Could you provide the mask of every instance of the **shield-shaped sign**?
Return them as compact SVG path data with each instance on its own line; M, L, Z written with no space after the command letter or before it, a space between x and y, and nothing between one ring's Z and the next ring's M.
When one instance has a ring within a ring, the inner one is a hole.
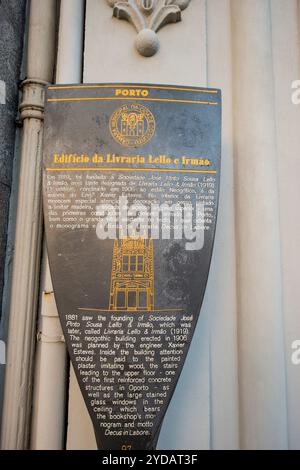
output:
M98 447L104 449L155 449L162 422L186 358L204 296L212 253L217 213L220 171L221 127L221 95L219 90L179 86L135 84L48 86L45 119L44 150L44 210L47 245L55 297L69 353L83 396L94 426Z

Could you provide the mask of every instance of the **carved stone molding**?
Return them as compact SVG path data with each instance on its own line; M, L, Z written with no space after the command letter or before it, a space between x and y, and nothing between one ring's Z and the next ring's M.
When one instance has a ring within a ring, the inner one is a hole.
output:
M159 50L159 41L156 33L160 28L169 23L175 23L182 20L182 10L188 7L191 0L107 0L109 5L113 8L113 16L119 19L125 19L134 25L138 33L135 44L137 49L140 54L146 57L152 56Z
M26 79L21 83L20 87L23 93L22 97L22 101L19 107L20 117L19 123L21 123L27 118L33 118L43 121L44 115L45 86L50 84L44 80L34 79Z

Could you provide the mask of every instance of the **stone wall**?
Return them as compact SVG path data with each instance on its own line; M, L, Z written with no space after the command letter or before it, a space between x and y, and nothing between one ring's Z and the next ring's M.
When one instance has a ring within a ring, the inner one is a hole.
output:
M26 11L26 0L0 0L0 339L1 343L0 372L0 416L1 416L3 401L3 391L5 368L5 346L7 333L8 317L8 310L2 307L2 300L7 247L7 236L9 215L10 199L12 187L12 179L15 151L16 125L16 120L18 107L19 91L18 87L20 78L23 50L24 30Z
M0 306L1 304L4 276L4 271L7 231L8 216L14 154L15 136L16 126L15 122L16 118L18 101L18 85L20 77L20 70L22 57L24 25L26 0L0 0Z

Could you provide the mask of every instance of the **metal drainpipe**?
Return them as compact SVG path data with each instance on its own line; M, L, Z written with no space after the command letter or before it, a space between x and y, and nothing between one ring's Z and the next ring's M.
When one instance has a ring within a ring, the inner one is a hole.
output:
M34 350L34 343L39 281L41 235L42 231L41 212L41 182L42 140L44 97L44 85L52 81L54 61L55 39L56 0L31 0L29 22L27 68L28 79L23 82L22 87L23 95L20 110L20 119L23 124L21 155L16 222L15 243L10 303L7 361L6 369L1 444L2 449L22 449L27 448L28 442L30 422L32 377Z
M64 444L66 387L68 382L66 375L66 354L63 336L54 297L53 289L49 269L46 247L44 245L41 291L41 300L37 352L37 361L35 371L32 428L31 437L31 449L45 449L49 450L62 449ZM61 0L59 29L56 83L80 83L82 78L83 34L85 0Z

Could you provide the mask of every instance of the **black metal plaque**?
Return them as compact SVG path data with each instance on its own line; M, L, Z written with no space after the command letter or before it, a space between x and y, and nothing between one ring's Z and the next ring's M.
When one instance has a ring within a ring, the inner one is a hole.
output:
M44 213L49 260L56 301L68 349L83 396L94 426L98 447L104 449L155 449L161 425L184 363L199 314L207 282L216 225L220 172L221 125L221 94L219 90L164 85L100 84L96 85L50 86L47 91L44 144Z

